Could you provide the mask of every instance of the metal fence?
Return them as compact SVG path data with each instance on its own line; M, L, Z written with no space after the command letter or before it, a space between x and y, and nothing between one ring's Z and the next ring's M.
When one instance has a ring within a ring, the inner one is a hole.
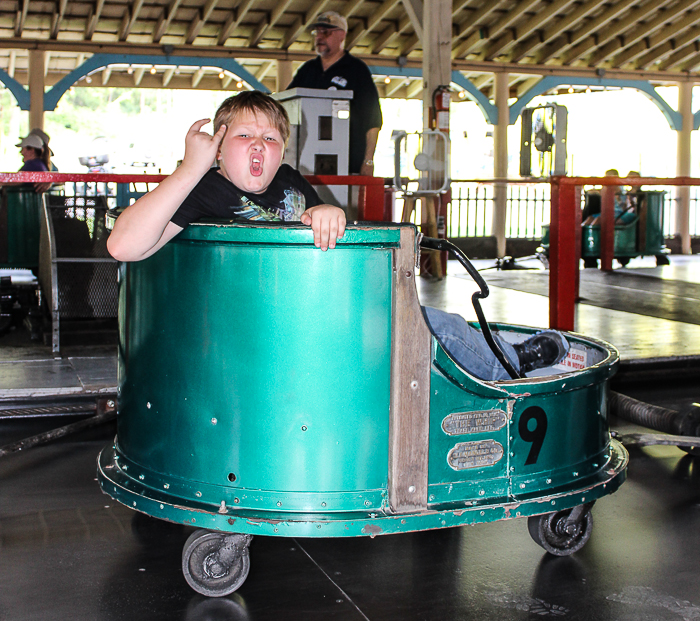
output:
M447 234L449 238L472 237L482 237L491 235L492 219L494 200L494 183L481 183L452 180L452 199L447 216ZM506 220L506 238L540 239L542 235L542 226L550 223L550 186L547 182L538 184L520 184L508 186ZM659 187L653 189L666 191L664 206L664 234L667 238L673 235L675 209L678 200L672 187ZM690 235L700 237L700 188L691 187L690 202Z

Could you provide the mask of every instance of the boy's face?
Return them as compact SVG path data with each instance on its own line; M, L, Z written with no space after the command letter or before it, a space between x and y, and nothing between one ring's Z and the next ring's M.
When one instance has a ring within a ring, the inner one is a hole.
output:
M262 193L269 187L281 163L284 153L284 143L280 133L263 113L253 114L243 111L227 130L226 134L221 144L218 158L221 166L220 173L242 190L251 193Z

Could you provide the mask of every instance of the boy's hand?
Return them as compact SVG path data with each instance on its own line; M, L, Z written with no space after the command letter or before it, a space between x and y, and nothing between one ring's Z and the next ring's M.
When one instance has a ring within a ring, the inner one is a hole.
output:
M201 119L193 124L186 135L185 144L185 154L181 166L195 169L201 171L202 175L210 168L216 159L219 151L219 147L226 131L226 126L223 124L214 136L200 130L205 125L210 122L210 119Z
M309 208L301 216L300 221L306 225L311 225L314 235L314 243L316 247L320 247L322 251L335 248L337 238L342 238L345 231L346 221L345 214L342 209L328 204L324 204Z

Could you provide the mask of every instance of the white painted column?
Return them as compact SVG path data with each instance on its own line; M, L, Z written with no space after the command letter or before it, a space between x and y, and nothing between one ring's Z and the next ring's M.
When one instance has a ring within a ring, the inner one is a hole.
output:
M292 67L292 61L286 60L277 60L276 92L280 92L286 89L286 88L292 80L293 76Z
M425 0L423 7L423 37L422 41L423 53L422 69L423 73L423 127L429 130L429 108L433 105L432 96L436 88L441 85L449 85L451 81L452 0Z
M677 167L676 172L677 176L690 176L691 168L691 136L693 128L692 99L693 82L680 82L679 87L679 110L682 116L682 129L677 132ZM681 243L681 253L686 254L691 254L691 244L689 227L690 211L690 186L678 186L675 191L676 199L676 207L674 227L674 233L679 236Z
M43 130L44 124L44 96L45 80L46 52L38 50L29 50L29 69L28 76L30 99L29 124L29 129L39 128Z
M508 172L508 160L507 137L509 118L508 100L509 96L508 74L504 72L495 73L495 103L498 110L498 122L494 127L494 177L498 179L506 179ZM507 183L500 182L495 184L494 191L494 202L492 226L492 234L496 239L498 256L503 257L506 253L506 231Z

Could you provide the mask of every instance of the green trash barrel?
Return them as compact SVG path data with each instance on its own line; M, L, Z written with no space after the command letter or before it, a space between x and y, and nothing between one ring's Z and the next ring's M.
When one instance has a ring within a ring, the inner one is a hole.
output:
M35 192L33 188L29 189L18 187L3 187L0 206L0 267L7 268L22 268L34 270L38 269L39 259L40 220L42 205L41 194Z

